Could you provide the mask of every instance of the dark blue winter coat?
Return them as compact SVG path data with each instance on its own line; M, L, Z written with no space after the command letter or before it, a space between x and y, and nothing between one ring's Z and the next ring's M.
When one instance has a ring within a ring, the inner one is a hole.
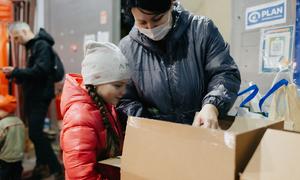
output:
M151 40L141 33L134 26L129 35L122 39L119 45L122 51L128 60L132 73L132 78L127 88L127 92L119 104L118 109L124 112L128 115L152 118L187 124L192 124L195 112L200 111L202 106L206 104L212 104L217 107L221 116L226 114L233 104L236 99L240 86L240 74L237 66L229 53L229 47L224 41L217 28L210 19L206 17L193 15L184 9L179 5L175 5L172 13L173 17L173 27L164 40L157 42Z

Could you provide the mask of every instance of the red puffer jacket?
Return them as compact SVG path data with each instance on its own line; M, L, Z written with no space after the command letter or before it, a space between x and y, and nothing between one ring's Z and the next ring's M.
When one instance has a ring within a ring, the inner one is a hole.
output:
M97 160L109 158L103 155L103 151L106 145L106 131L104 127L102 118L98 109L88 94L82 83L82 76L75 74L67 74L61 98L61 110L63 117L63 126L60 137L61 147L63 151L63 158L65 169L66 180L115 180L120 178L120 172L117 170L112 168L104 169L98 166ZM110 110L112 115L108 115L112 128L118 133L121 143L123 140L121 127L119 121L116 121L116 112L113 106L107 106L108 110Z

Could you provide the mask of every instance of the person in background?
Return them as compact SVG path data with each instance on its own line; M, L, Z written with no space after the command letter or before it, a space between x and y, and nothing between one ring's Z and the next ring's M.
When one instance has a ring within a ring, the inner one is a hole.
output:
M127 60L121 52L118 47L111 43L103 43L92 41L85 45L85 55L82 64L81 75L77 74L67 74L61 98L61 110L63 117L63 124L60 139L65 169L65 177L69 180L81 180L85 179L92 180L105 180L103 179L113 180L120 179L120 172L115 169L111 169L99 166L97 161L121 155L123 140L123 133L115 109L116 105L124 94L127 81L130 77L129 69Z
M17 117L13 114L16 108L16 99L12 96L8 95L4 96L0 95L0 180L20 180L22 175L22 162L24 154L25 144L25 128L23 122Z
M229 46L224 41L213 21L206 17L194 15L184 9L178 2L171 0L127 0L127 5L128 13L132 15L136 23L129 34L120 41L119 47L129 62L130 69L133 73L127 87L126 93L118 105L118 110L132 116L136 116L164 120L178 123L189 124L211 128L218 128L218 116L224 116L236 100L241 83L239 70L229 52ZM194 121L195 112L201 111L196 116Z
M54 83L52 73L53 75L54 61L54 52L52 48L54 44L54 40L42 27L36 35L32 32L28 24L24 22L16 22L11 25L9 29L11 36L14 40L15 43L25 46L27 58L26 61L26 68L11 67L11 66L1 68L8 78L9 78L22 86L24 97L24 111L28 120L29 138L34 144L36 159L36 164L33 171L33 177L37 179L47 177L51 175L54 175L56 179L62 179L63 171L62 173L62 168L54 152L48 139L44 136L43 129L44 121L47 114L49 105L54 96Z

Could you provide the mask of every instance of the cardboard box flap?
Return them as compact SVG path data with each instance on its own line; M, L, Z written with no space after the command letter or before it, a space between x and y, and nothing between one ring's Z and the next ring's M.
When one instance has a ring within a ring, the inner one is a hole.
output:
M280 131L276 130L268 129L264 135L260 143L245 170L241 176L241 180L280 180L284 179L295 180L299 180L300 178L299 164L300 160L300 134L296 133Z
M98 162L98 163L102 164L116 167L120 168L121 166L121 156L118 156L118 157L106 159Z
M228 130L230 131L234 131L236 134L235 138L236 156L236 173L243 172L250 159L255 151L255 150L264 134L267 128L280 129L282 130L284 125L284 121L283 120L279 121L270 121L262 119L260 119L236 118L236 120L232 127ZM238 174L236 174L236 178L238 178Z
M247 152L248 146L252 146L252 135L247 142L241 143L238 140L240 135L246 137L240 139L247 140L247 134L253 132L260 132L260 137L270 123L257 123L257 121L250 119L240 119L234 122L234 131L226 131L191 127L193 126L135 117L129 117L128 119L124 145L121 166L121 175L122 179L152 179L150 180L162 179L166 180L183 179L195 180L202 179L235 179L237 175L236 171L237 159L241 159L245 162L250 159L251 154L248 159L238 158L236 150L238 145L241 145L247 150L238 152L239 156L243 157L243 153ZM238 129L240 123L243 130ZM256 125L248 125L253 123ZM254 129L258 127L261 129Z
M231 127L226 131L231 132L232 132L236 134L248 132L258 128L265 127L275 124L281 121L272 121L261 119L244 118L240 117L236 117Z

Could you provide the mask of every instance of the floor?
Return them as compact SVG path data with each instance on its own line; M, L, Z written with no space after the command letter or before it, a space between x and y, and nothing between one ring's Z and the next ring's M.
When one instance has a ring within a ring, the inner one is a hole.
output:
M30 142L27 143L26 151L23 162L23 171L22 180L33 180L31 177L32 171L35 165L35 161L36 159L34 151L33 144ZM53 149L61 161L60 154L60 149L58 141L58 138L56 138L56 139L52 141L52 145ZM50 177L42 179L43 180L54 180L54 178L55 177L51 176Z

